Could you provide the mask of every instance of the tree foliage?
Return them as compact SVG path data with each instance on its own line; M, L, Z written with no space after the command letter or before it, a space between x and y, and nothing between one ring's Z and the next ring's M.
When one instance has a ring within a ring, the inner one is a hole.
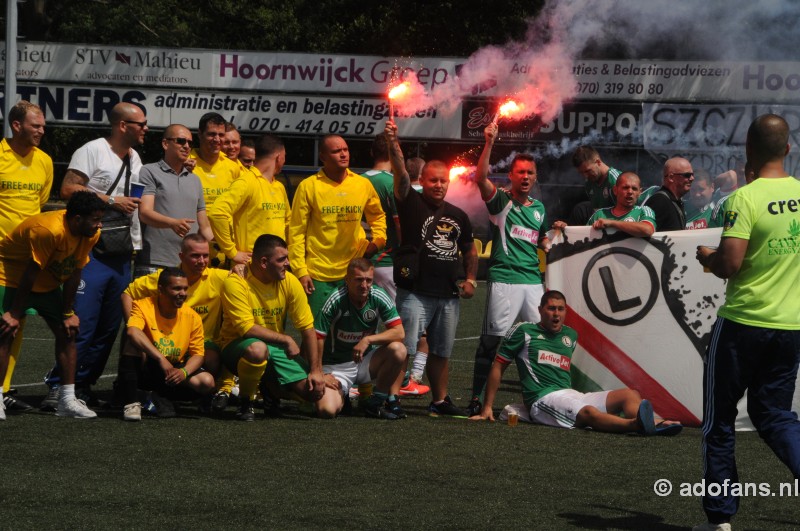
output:
M316 0L199 0L190 2L170 0L51 0L22 3L21 21L24 35L28 40L140 46L340 53L393 56L402 55L468 56L481 47L524 38L527 27L526 19L536 15L544 4L542 0L503 0L490 3L478 0L432 2L420 1Z

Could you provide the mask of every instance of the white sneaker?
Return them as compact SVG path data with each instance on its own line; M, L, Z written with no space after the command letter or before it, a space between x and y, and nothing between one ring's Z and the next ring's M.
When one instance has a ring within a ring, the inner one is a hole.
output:
M0 400L0 421L6 421L5 406L2 400Z
M75 398L73 398L65 402L60 400L57 408L56 415L62 417L85 418L94 418L98 415L86 406L86 403L82 400Z
M730 523L713 524L709 522L692 527L692 531L731 531L732 529Z
M123 419L126 421L141 421L141 416L142 406L140 402L134 402L124 406L124 410Z

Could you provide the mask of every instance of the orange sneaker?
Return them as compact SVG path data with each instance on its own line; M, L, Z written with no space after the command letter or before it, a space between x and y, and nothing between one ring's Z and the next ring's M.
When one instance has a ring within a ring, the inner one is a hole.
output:
M400 391L400 395L409 397L416 396L422 396L426 394L430 391L430 387L422 384L418 382L413 379L410 379L408 385L401 387Z

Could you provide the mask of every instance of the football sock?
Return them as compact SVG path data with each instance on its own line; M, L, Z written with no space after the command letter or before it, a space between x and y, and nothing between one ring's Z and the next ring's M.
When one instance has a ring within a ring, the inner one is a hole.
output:
M258 389L258 385L266 369L267 361L256 364L250 362L241 357L238 362L237 367L239 377L240 393L240 399L250 401L254 400Z

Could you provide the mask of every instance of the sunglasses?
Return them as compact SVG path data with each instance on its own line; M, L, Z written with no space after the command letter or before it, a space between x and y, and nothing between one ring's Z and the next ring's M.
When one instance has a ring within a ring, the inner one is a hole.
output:
M694 172L674 172L669 175L677 175L682 177L688 179L692 178L694 176Z
M165 138L165 140L174 142L175 143L180 146L189 145L187 146L192 147L192 140L187 138L177 137L173 137L175 138Z
M148 123L147 121L139 121L123 120L123 122L137 125L141 128L143 128L147 127Z

